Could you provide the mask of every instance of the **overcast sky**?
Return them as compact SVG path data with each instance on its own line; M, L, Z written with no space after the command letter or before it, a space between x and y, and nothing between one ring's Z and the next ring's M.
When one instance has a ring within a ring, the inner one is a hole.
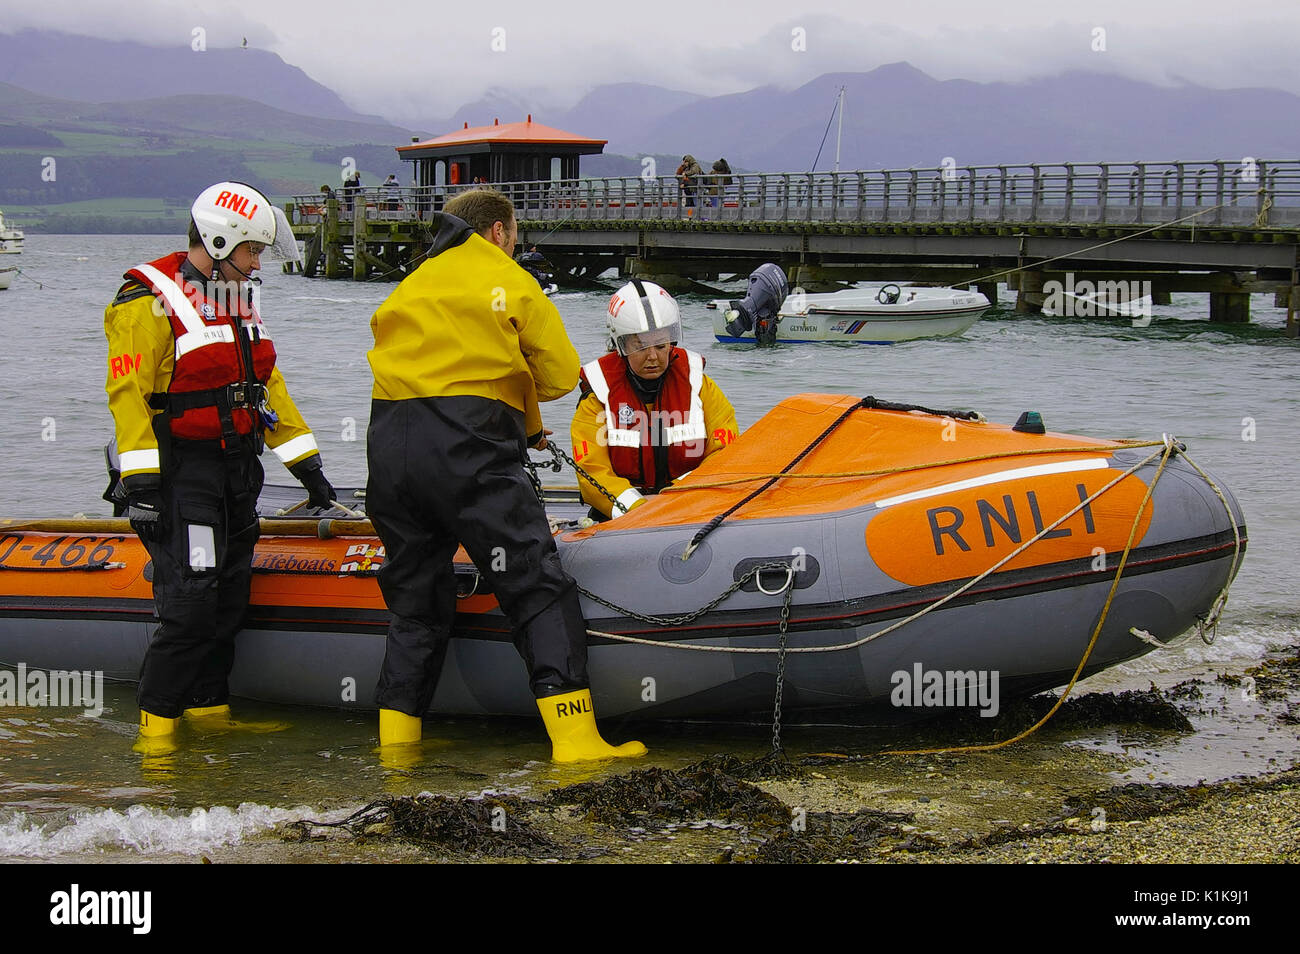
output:
M42 0L38 3L0 0L0 31L41 28L163 45L190 45L193 29L203 27L209 47L248 44L274 52L337 92L353 108L403 122L444 115L491 90L565 108L593 86L625 80L715 95L767 84L791 87L828 71L862 71L903 59L940 79L1019 80L1072 68L1112 72L1158 82L1186 81L1219 88L1269 86L1300 94L1300 0L1083 0L920 0L910 4L834 0L622 0L498 0L464 4L393 0L372 4L334 0L125 0Z

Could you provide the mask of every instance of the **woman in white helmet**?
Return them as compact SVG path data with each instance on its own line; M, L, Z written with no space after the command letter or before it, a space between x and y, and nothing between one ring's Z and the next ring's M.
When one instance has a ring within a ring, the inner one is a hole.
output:
M607 319L610 353L582 367L580 386L582 394L570 429L575 459L600 487L580 476L579 484L584 500L605 517L618 517L698 465L704 458L734 441L738 433L734 410L720 388L704 373L704 357L681 347L681 318L676 301L659 284L633 279L610 298Z
M247 612L253 551L260 532L256 504L264 477L259 457L265 445L303 484L314 507L331 508L334 491L325 477L315 439L288 394L272 340L256 308L254 275L264 257L297 258L297 246L287 219L258 190L239 182L221 182L203 191L193 204L187 249L133 267L104 316L109 348L106 389L114 421L126 515L152 557L155 603L160 623L143 661L139 690L141 748L146 754L166 751L182 717L230 727L228 676L234 663L235 639Z

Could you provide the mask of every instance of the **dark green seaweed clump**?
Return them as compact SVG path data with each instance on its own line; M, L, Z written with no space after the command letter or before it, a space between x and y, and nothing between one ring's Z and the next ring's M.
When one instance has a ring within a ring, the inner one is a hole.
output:
M761 825L784 825L790 822L791 811L783 802L740 777L741 773L754 772L754 768L735 756L720 755L709 757L679 770L655 768L635 771L600 781L570 785L550 793L546 803L553 805L577 805L585 810L587 820L611 824L638 824L689 819L715 818Z
M329 823L303 819L286 827L298 841L322 837L318 829L343 828L358 839L386 839L413 842L424 847L457 853L501 857L561 856L567 853L562 847L532 825L526 816L530 803L513 797L456 798L440 795L423 794L418 796L388 796L375 800L341 822Z

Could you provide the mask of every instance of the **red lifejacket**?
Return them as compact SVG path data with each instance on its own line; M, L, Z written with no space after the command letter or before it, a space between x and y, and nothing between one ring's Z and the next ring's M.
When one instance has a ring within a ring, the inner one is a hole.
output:
M265 386L275 366L276 352L258 313L236 292L229 303L208 298L204 289L189 282L180 272L187 253L179 252L133 268L126 274L151 288L169 319L175 340L175 364L167 396L152 406L170 409L169 427L173 436L193 440L214 440L224 437L217 395L209 392L249 383L249 375L236 336L238 323L247 337L253 365L252 378L257 385ZM231 403L231 422L237 434L246 435L261 427L255 410L263 395L244 391L261 389L236 388L222 396ZM234 305L234 314L229 314L226 305Z
M702 355L680 348L673 348L653 412L641 400L628 377L629 371L626 360L614 351L585 365L580 372L585 390L595 394L605 409L604 443L608 448L612 467L618 474L644 490L656 492L673 480L697 467L707 453L708 439L701 396L704 362Z

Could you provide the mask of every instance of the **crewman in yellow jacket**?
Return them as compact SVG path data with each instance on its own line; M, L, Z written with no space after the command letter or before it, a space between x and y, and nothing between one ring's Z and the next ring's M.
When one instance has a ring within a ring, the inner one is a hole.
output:
M267 445L307 489L312 506L329 508L335 493L324 475L315 439L288 394L269 332L253 304L252 285L263 254L297 258L297 248L289 224L261 193L242 182L221 182L203 191L192 206L188 249L133 267L104 316L108 348L106 389L113 418L126 514L152 557L155 604L161 622L145 655L139 686L141 750L161 752L183 716L231 726L228 679L249 599L253 550L260 534L256 506L264 475L258 456Z
M645 754L639 741L612 747L600 737L595 724L586 666L586 627L574 581L562 568L545 512L523 468L527 447L546 448L539 403L566 395L577 383L579 360L558 312L534 279L510 258L518 235L511 201L493 189L476 189L456 195L432 221L435 234L425 262L399 285L371 318L375 344L368 356L375 378L368 438L367 510L387 554L377 580L392 616L377 693L382 748L420 742L423 716L433 699L455 616L454 553L462 543L508 618L558 762Z
M644 502L645 495L655 493L696 467L703 459L735 440L738 432L734 410L723 392L705 372L703 356L680 347L681 323L677 303L661 286L633 279L610 298L607 318L611 351L584 366L581 372L581 397L570 429L575 461L590 475L591 481L578 474L583 499L604 517L616 517Z

